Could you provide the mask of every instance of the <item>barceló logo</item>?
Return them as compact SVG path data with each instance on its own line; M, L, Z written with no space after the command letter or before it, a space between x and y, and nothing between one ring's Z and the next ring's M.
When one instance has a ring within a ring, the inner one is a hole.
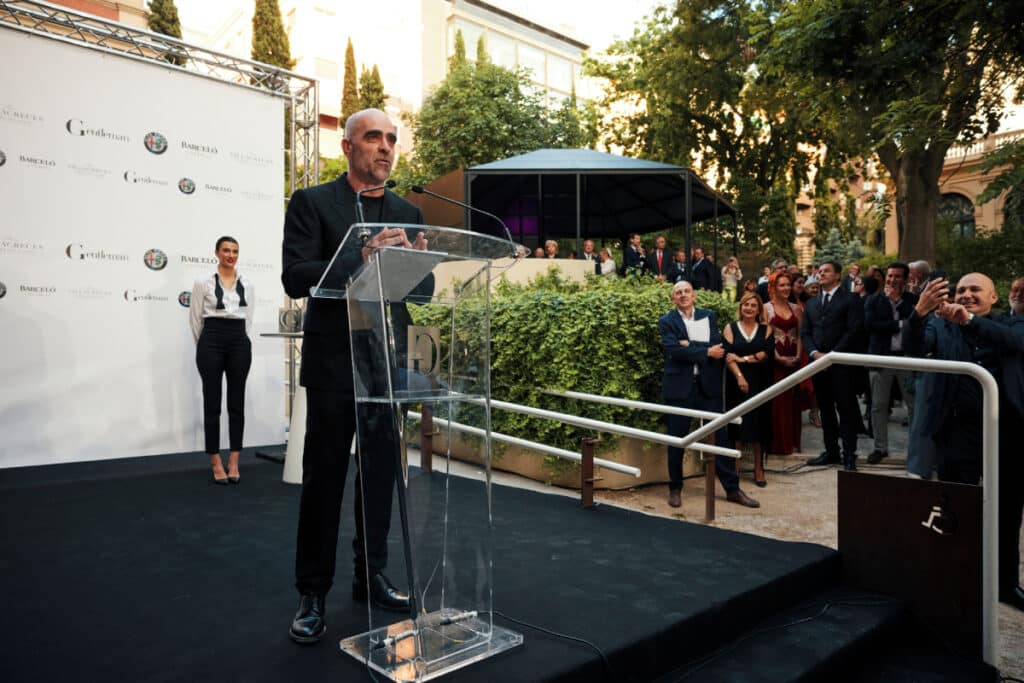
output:
M168 260L166 255L161 249L151 249L144 253L144 262L147 268L156 271L162 270L167 264Z
M148 151L156 155L164 154L168 147L168 142L165 136L158 132L150 132L145 135L143 139L145 147Z

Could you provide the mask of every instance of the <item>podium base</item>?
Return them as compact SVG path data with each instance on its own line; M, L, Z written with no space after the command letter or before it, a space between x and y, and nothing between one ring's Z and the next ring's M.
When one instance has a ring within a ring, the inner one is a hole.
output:
M341 651L365 663L392 681L428 681L522 644L523 635L478 619L474 614L449 609L430 613L419 619L419 630L412 620L402 621L343 639L339 644Z

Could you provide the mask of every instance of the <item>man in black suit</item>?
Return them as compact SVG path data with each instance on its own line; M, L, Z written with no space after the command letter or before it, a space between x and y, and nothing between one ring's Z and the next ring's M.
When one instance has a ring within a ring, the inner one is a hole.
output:
M768 280L771 274L775 272L786 271L789 267L787 260L782 257L777 257L771 263L769 275L764 277L764 281L757 284L757 293L764 303L769 301L768 288Z
M630 233L627 244L623 251L623 266L622 271L624 275L642 275L646 266L644 250L641 245L641 236L637 233Z
M867 297L864 303L865 328L868 335L868 353L872 355L902 355L902 330L917 301L917 296L904 291L910 267L902 263L892 263L887 267L885 285L883 291ZM910 380L910 371L881 368L870 368L869 373L871 392L871 413L874 443L874 449L867 459L868 464L876 464L888 455L887 431L890 396L893 379L897 380L902 389ZM907 406L908 413L912 413L912 404L904 392L904 402Z
M1024 469L1019 447L1020 425L1024 417L1024 319L1017 316L993 316L991 309L999 298L991 279L980 273L971 273L962 277L957 284L954 303L948 303L948 282L944 279L933 280L925 286L904 331L904 345L909 355L921 356L930 355L937 359L976 363L988 370L996 379L999 390L999 599L1024 611L1024 593L1019 584L1019 533L1024 498L1021 485ZM940 480L977 485L982 475L982 391L977 381L966 375L937 374L931 401L924 416L923 431L934 439L939 460L938 471Z
M685 249L682 248L677 250L673 258L672 264L666 278L669 282L676 283L687 279L686 261L687 262Z
M822 294L807 301L801 336L805 349L813 361L832 351L859 352L860 337L863 333L864 313L861 298L839 286L840 265L834 261L825 261L819 265L819 280ZM826 450L815 458L808 460L807 465L826 465L840 462L839 441L842 437L842 464L846 470L856 470L857 431L861 421L853 385L851 367L836 365L813 376L813 385L820 410Z
M315 643L325 634L325 597L333 582L342 497L356 421L348 319L345 300L309 299L304 324L303 355L300 380L307 393L308 404L296 552L296 586L302 598L290 629L290 637L298 643ZM356 191L382 186L392 171L398 130L383 111L368 109L352 114L346 123L342 149L349 161L349 171L333 181L294 193L289 203L284 224L282 283L287 294L296 299L307 297L326 269L352 223L360 222L356 212ZM376 452L362 457L367 472L359 471L355 489L356 536L353 542L354 560L353 599L393 610L408 609L409 597L395 589L383 574L387 559L387 544L395 470L387 452L395 446L385 437ZM413 236L401 228L387 228L372 236L363 247L353 244L334 266L336 282L324 283L340 290L377 247L396 246L426 249L423 233ZM386 189L363 193L364 218L369 222L422 223L421 210Z
M695 247L693 251L691 270L692 275L691 281L695 290L700 290L704 289L714 291L715 278L714 269L714 265L704 258L703 248Z
M596 274L600 274L600 266L599 255L595 250L595 246L593 240L587 239L583 241L582 247L582 251L575 255L577 259L590 261L594 266L594 271Z
M673 270L672 260L666 248L666 238L663 236L657 236L655 243L655 248L647 255L646 262L647 271L658 281L665 281Z
M663 400L667 405L723 413L722 377L724 351L715 312L694 307L694 290L690 282L680 281L672 287L672 300L675 308L661 317L658 322L665 360L662 393ZM716 472L727 495L727 500L749 507L760 507L759 503L740 490L735 459L716 455ZM680 507L681 503L683 449L668 446L669 506ZM692 418L668 414L667 418L669 435L681 437L689 433ZM720 446L729 446L725 428L716 432L716 443Z

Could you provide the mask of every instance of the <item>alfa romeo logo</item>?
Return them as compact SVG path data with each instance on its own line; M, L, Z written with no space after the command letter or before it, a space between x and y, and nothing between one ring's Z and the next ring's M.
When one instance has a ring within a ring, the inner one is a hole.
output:
M3 298L6 294L7 290L6 285L2 282L0 282L0 298Z
M156 249L149 249L144 255L144 262L147 268L156 271L162 270L167 264L168 260L166 255L162 250Z
M0 166L4 165L6 161L6 157L5 153L1 150L0 151Z
M149 132L144 137L144 144L147 150L152 153L158 155L162 154L167 150L168 144L167 139L161 133L155 132Z
M191 292L186 290L181 292L178 296L178 303L183 307L188 308L190 305L191 296Z
M191 179L186 177L179 180L178 185L179 190L184 194L189 195L195 192L196 187L195 182Z

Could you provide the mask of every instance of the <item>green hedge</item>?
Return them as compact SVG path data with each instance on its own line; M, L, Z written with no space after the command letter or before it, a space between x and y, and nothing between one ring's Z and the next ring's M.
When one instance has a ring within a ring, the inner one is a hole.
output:
M553 265L546 274L523 286L500 282L491 298L492 396L498 399L654 431L663 430L661 415L542 394L541 389L568 390L660 403L663 358L656 320L672 308L670 297L671 284L635 277L609 280L593 275L583 284L567 281ZM579 450L581 438L594 435L591 431L496 409L492 414L492 430L569 450ZM721 327L735 319L735 306L714 292L700 291L697 295L697 306L717 311ZM422 325L437 325L443 312L428 306L411 307L415 322ZM606 434L599 450L613 450L616 439ZM552 460L552 470L573 465ZM468 306L482 312L482 301ZM462 315L475 315L471 309Z

